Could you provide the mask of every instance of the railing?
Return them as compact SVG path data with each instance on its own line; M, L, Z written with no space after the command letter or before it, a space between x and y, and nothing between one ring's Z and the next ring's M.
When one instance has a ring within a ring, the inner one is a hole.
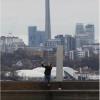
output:
M1 82L1 90L2 88L1 94L2 100L99 100L99 81L75 81L59 82L52 82L51 81L50 86L46 86L48 85L44 82L16 82L10 81L12 82L8 81L10 82Z

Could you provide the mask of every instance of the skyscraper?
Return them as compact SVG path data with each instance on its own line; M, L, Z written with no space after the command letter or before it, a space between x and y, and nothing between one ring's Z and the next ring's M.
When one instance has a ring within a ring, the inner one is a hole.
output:
M75 50L75 38L70 35L65 35L65 39L64 43L65 51L66 52L73 50Z
M76 34L84 34L84 32L85 32L83 23L77 23L76 26Z
M50 17L50 1L49 0L45 0L45 31L47 35L48 39L51 39L51 30Z
M76 36L75 34L76 40L76 48L79 48L83 46L83 45L92 44L94 43L95 39L95 32L94 25L90 24L85 25L85 26L82 24L77 24L76 27Z
M37 27L35 26L29 26L28 29L28 39L30 48L32 45L33 47L34 39L33 34L36 33Z
M90 24L87 24L85 27L85 31L87 35L88 33L89 40L91 45L92 44L95 42L95 30L94 25Z
M36 29L38 28L35 26L29 26L28 28L29 42L29 46L32 47L39 47L40 45L44 45L45 41L47 40L47 36L45 32L46 31L41 31Z

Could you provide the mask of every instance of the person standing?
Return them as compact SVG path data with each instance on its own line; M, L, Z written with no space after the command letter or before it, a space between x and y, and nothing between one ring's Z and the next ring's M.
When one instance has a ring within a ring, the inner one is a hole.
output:
M45 68L45 73L44 71L45 77L45 81L49 83L51 78L51 76L52 64L44 65L43 63L42 66L43 67Z

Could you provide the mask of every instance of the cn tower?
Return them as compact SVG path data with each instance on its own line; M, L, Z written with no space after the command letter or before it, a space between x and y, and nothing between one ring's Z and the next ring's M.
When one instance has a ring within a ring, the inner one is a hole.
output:
M47 35L47 38L50 39L51 39L51 29L50 16L50 0L45 0L45 31Z

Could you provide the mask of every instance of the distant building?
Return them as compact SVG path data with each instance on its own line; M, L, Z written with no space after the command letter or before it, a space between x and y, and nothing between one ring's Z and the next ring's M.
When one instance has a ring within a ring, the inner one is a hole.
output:
M70 51L69 51L68 55L70 60L74 60L75 58L75 54L74 50Z
M86 45L90 43L89 39L88 34L76 34L75 38L76 40L76 48L79 48L83 46L84 45Z
M95 30L94 25L90 24L87 24L85 27L85 31L87 35L88 33L89 44L93 44L95 40Z
M76 56L76 58L80 58L89 57L90 56L89 52L90 54L89 50L82 50L82 48L78 48L75 52Z
M85 50L89 50L89 51L91 55L94 54L99 54L100 52L100 44L98 43L93 43L95 44L91 44L82 46L82 49Z
M93 44L95 40L95 32L94 25L90 24L87 24L84 28L84 25L82 24L77 24L76 27L76 33L75 37L76 41L76 48L79 48L83 46L84 45Z
M70 35L65 35L64 46L65 52L66 52L70 51L75 50L75 38Z
M47 39L47 33L46 35L45 31L41 31L37 30L37 27L35 26L31 26L29 27L28 28L29 41L29 46L32 47L38 47L42 45L44 45L44 44Z
M78 48L77 50L73 50L68 52L67 55L67 57L71 60L79 59L87 57L90 57L90 53L89 50L82 50L82 48Z
M24 48L25 46L25 45L22 39L21 39L17 37L9 37L1 36L0 39L0 48L1 52L5 52L12 53L18 49L19 48Z
M61 41L61 45L64 45L65 39L63 35L57 35L56 34L55 39L59 39Z
M75 50L75 38L70 35L64 35L66 36L61 35L57 35L56 34L55 39L57 39L61 41L61 45L65 46L64 47L64 52L67 52L71 50Z
M14 65L21 67L23 66L23 64L21 60L20 60Z
M84 49L84 51L82 48L78 48L78 49L70 51L69 50L66 54L66 57L70 59L70 60L81 59L86 57L90 57L90 51L88 49Z
M66 56L67 54L67 57L70 57L68 58L72 60L76 59L80 59L86 57L92 57L94 54L99 55L100 51L100 44L98 43L94 43L96 44L91 44L82 46L82 48L78 48L75 50L74 50L67 52Z
M84 34L85 32L83 23L77 23L76 26L76 34Z
M46 41L45 46L47 48L57 48L58 45L61 45L61 40L59 39L50 39Z
M50 50L49 48L48 50L44 50L44 59L45 63L49 63L47 62L54 64L52 65L56 65L56 49L52 49Z

